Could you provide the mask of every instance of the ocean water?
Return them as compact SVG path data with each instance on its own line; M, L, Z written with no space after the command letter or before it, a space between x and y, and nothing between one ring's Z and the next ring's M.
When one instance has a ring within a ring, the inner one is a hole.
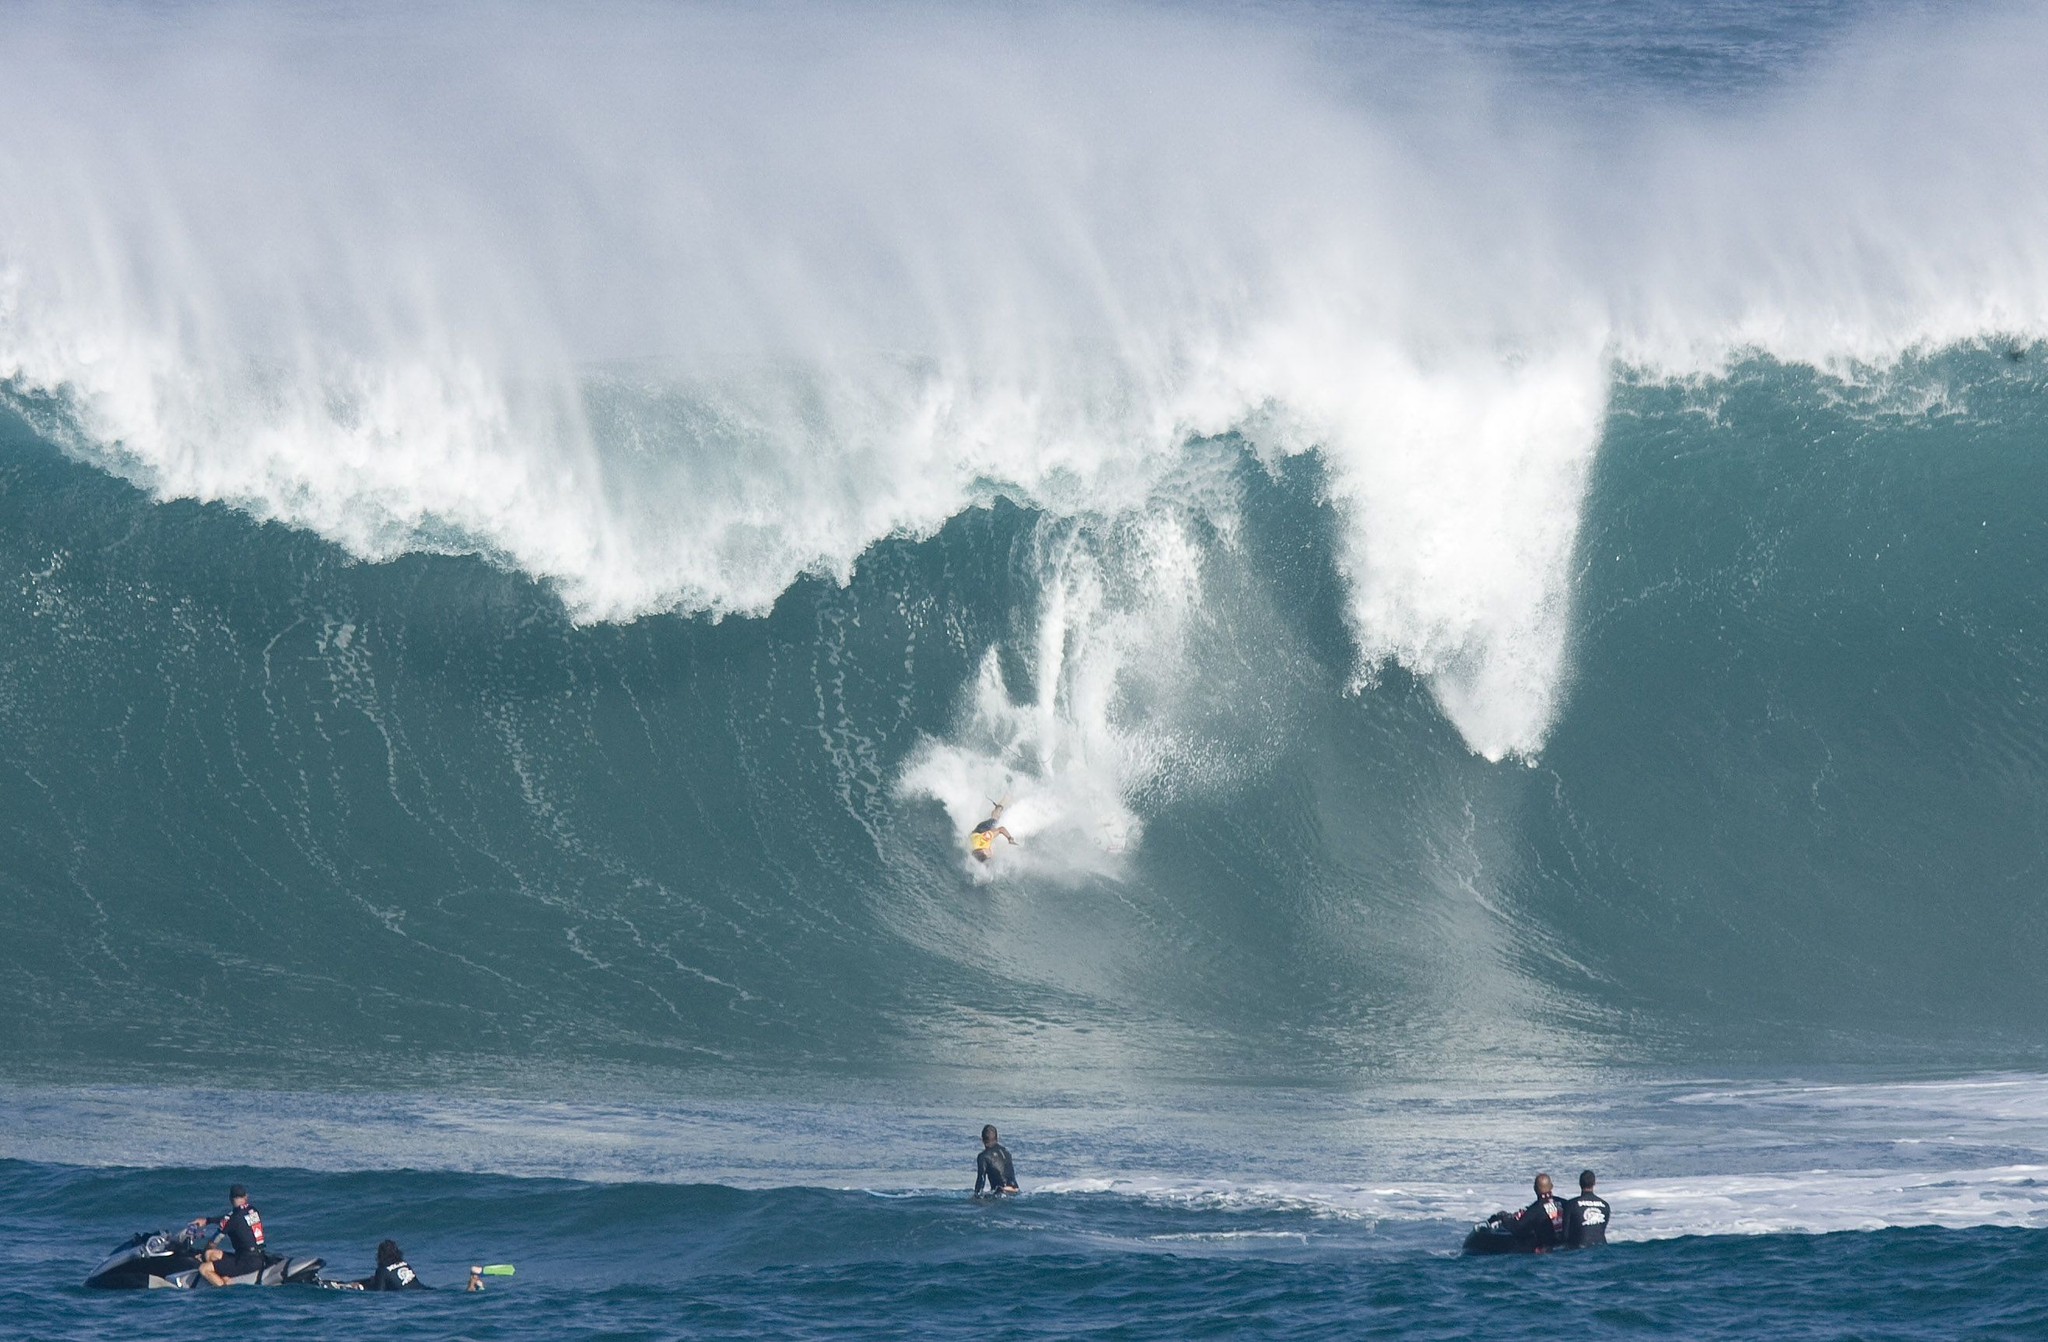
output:
M564 1330L603 1336L975 1335L1542 1336L1563 1318L1590 1335L1891 1336L2026 1337L2048 1322L2039 1298L2048 1210L2048 1085L2014 1072L1957 1082L1707 1084L1604 1077L1598 1091L1436 1087L1362 1094L1270 1088L1250 1104L1199 1086L1155 1094L1140 1115L1073 1095L1019 1108L1012 1143L1025 1193L993 1202L971 1199L959 1178L974 1145L970 1116L885 1085L781 1098L534 1100L534 1089L503 1096L48 1086L8 1094L10 1159L0 1211L37 1232L9 1240L6 1307L13 1326L34 1337L187 1336L199 1308L206 1326L311 1329L328 1336L525 1336ZM330 1278L366 1276L374 1243L394 1234L438 1296L337 1295L301 1287L218 1296L50 1289L42 1278L74 1270L75 1244L116 1244L218 1202L227 1177L248 1180L278 1250L323 1255ZM1608 1250L1503 1260L1459 1258L1454 1249L1471 1220L1517 1193L1512 1174L1566 1151L1627 1173L1601 1184L1617 1215ZM208 1166L207 1150L290 1152L299 1167ZM475 1261L514 1263L481 1297L454 1290ZM584 1076L582 1092L623 1090L621 1079Z
M79 5L18 10L0 56L0 1214L28 1229L0 1248L0 1331L28 1337L180 1336L228 1326L362 1336L1194 1335L2012 1337L2040 1334L2048 1236L2048 472L2048 21L2003 4L1389 4L984 7ZM228 1182L250 1183L276 1246L359 1276L386 1235L443 1287L478 1260L519 1265L483 1295L88 1293L74 1284L118 1241L215 1209ZM1469 1224L1589 1165L1617 1211L1609 1250L1505 1262L1458 1257ZM981 1123L1000 1125L1025 1193L993 1204L965 1196ZM963 836L1000 799L1016 842L976 865Z

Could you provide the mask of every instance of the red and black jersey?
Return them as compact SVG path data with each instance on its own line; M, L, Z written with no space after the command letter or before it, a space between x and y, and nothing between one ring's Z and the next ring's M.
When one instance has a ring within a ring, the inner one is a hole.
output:
M1515 1222L1518 1237L1531 1241L1539 1250L1563 1246L1566 1242L1567 1228L1565 1203L1553 1195L1537 1199L1519 1213Z
M266 1241L259 1211L252 1205L232 1208L217 1222L219 1231L227 1237L237 1258L261 1251Z

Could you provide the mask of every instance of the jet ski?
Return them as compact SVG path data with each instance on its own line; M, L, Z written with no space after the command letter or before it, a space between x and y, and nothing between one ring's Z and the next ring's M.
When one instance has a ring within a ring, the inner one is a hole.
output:
M1511 1254L1517 1253L1532 1254L1540 1251L1535 1243L1516 1234L1513 1215L1506 1212L1498 1212L1485 1221L1476 1223L1463 1242L1462 1252L1467 1255Z
M85 1287L101 1289L191 1289L211 1286L199 1273L201 1247L194 1231L187 1229L175 1232L141 1232L114 1250L83 1282ZM323 1259L282 1257L265 1252L265 1265L259 1270L228 1278L229 1285L271 1286L289 1284L318 1285Z

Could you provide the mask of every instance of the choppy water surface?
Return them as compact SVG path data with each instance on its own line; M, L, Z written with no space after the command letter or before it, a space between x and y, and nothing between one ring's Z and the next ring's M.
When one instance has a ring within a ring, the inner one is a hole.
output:
M307 1326L329 1336L538 1336L561 1327L629 1336L899 1335L906 1318L933 1335L1235 1335L1548 1336L1560 1311L1593 1336L1669 1332L1745 1336L1907 1336L1938 1312L1945 1336L2017 1336L2044 1322L2038 1287L2048 1264L2048 1096L2032 1076L1875 1085L1609 1084L1600 1094L1534 1090L1507 1096L1347 1097L1276 1092L1254 1113L1200 1091L1139 1115L1077 1103L1019 1115L1007 1133L1026 1193L979 1203L963 1191L974 1129L969 1115L840 1096L804 1103L553 1102L461 1097L68 1089L6 1095L9 1146L48 1158L7 1162L0 1213L39 1229L7 1246L9 1314L33 1336L187 1336L193 1328ZM367 1274L370 1245L394 1235L430 1282L452 1288L472 1261L514 1262L520 1271L485 1294L377 1298L310 1291L99 1294L72 1287L107 1246L212 1206L229 1176L251 1183L278 1249L327 1258L330 1277ZM1512 1177L1541 1164L1573 1175L1582 1159L1597 1162L1616 1215L1609 1249L1508 1262L1455 1256L1468 1222L1522 1193ZM281 1168L205 1167L208 1145L272 1151ZM145 1107L163 1116L144 1133L133 1122Z

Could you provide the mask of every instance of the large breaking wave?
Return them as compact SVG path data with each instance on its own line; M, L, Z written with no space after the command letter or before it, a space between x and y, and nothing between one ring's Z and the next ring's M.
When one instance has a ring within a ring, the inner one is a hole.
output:
M1732 106L1624 88L1588 99L1383 19L1329 33L1308 18L607 10L300 17L214 8L29 12L0 64L0 367L7 393L4 674L8 1013L22 1047L570 1055L1430 1068L1783 1037L1780 1025L1997 1041L2038 987L2039 760L2035 335L2048 330L2039 16L1994 8L1942 28L1874 23ZM1022 847L970 872L958 833L1006 793Z

